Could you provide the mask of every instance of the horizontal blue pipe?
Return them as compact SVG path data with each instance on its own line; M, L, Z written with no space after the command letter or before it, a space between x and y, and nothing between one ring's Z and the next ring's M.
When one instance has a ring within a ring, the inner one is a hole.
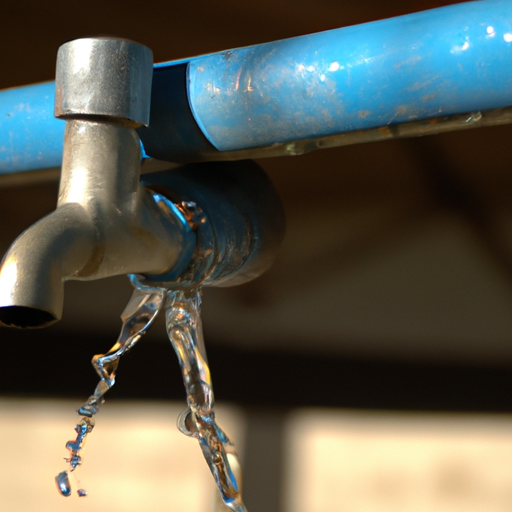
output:
M0 91L0 173L10 173L55 167L60 166L62 158L63 142L65 122L55 119L53 115L54 109L55 86L53 82L49 82L29 86Z
M178 61L155 65L150 128L138 130L148 156L172 161L219 159L219 152L254 148L384 126L427 118L512 106L512 0L485 0L456 5L371 23ZM46 83L0 92L0 174L59 166L61 159L64 122L53 118L54 84Z
M376 22L210 55L190 62L188 69L190 103L196 120L211 143L220 151L227 151L332 135L445 115L497 108L512 105L512 0L487 0L450 6Z

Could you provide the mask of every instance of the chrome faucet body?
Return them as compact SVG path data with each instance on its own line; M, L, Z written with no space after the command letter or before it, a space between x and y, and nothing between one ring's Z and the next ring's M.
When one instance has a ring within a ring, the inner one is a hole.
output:
M182 255L182 270L194 248L194 236L185 219L159 204L152 193L139 183L141 155L140 142L134 128L148 124L152 70L152 55L149 49L129 41L100 38L76 40L61 46L57 60L56 98L55 115L66 120L63 161L57 209L23 233L15 242L3 260L0 276L0 320L8 324L28 327L46 325L61 318L63 303L63 282L68 279L87 280L128 273L161 274L175 267Z
M280 202L268 179L253 162L216 164L218 168L210 173L188 166L185 171L170 171L145 177L147 188L140 184L141 143L135 129L149 123L152 70L152 53L147 47L125 40L105 38L71 40L59 49L57 65L55 116L66 120L63 161L57 209L22 234L7 252L0 268L0 324L18 327L43 327L61 318L63 305L63 283L67 280L91 280L115 275L136 273L149 281L166 285L187 286L201 282L222 285L237 284L254 278L268 267L283 237L284 222Z

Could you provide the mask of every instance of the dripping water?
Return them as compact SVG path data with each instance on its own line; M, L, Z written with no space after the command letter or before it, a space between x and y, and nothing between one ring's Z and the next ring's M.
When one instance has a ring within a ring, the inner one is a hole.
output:
M205 349L200 315L201 297L200 287L192 290L179 290L169 292L166 305L166 326L169 338L178 357L186 390L188 407L178 418L178 427L181 432L198 440L200 447L214 479L224 504L234 512L246 512L241 496L239 471L234 471L235 466L239 468L238 459L234 445L225 433L218 425L215 418L213 386Z
M100 378L93 394L78 410L78 414L82 416L75 428L78 437L73 441L68 441L65 446L71 454L65 459L69 464L69 469L58 474L56 478L57 488L62 495L67 497L71 496L71 487L69 481L69 474L75 471L82 463L82 452L87 435L91 432L94 426L93 416L98 412L100 407L104 402L104 395L115 383L116 373L120 357L134 347L138 340L142 337L153 322L162 307L165 294L165 290L139 286L135 289L129 302L121 316L122 322L121 332L118 339L112 348L105 354L95 355L92 360L92 364ZM81 488L76 491L79 497L87 497L87 491Z
M71 455L65 459L69 468L59 473L55 479L59 492L66 497L71 495L70 475L82 464L82 453L86 437L94 427L93 417L104 402L104 395L114 384L120 357L134 347L137 342L145 333L161 310L165 308L167 334L178 357L186 392L188 408L182 412L177 421L178 429L186 435L196 438L219 491L219 499L215 509L218 512L227 508L234 512L247 512L241 497L241 474L239 460L233 443L217 423L215 418L213 386L205 349L200 315L201 299L201 287L190 290L169 290L161 288L152 288L142 285L135 276L129 276L135 289L131 298L121 317L123 322L120 335L113 347L105 354L95 355L91 361L100 379L94 392L77 411L81 418L75 428L77 435L76 439L65 444ZM87 496L87 491L80 487L76 493L81 497Z

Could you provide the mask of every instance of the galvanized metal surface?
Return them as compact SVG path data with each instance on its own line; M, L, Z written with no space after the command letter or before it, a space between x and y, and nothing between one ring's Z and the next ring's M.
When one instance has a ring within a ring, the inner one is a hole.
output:
M66 43L59 48L57 58L57 70L55 88L55 117L66 119L75 118L86 115L107 116L111 119L118 119L136 126L149 124L150 99L153 68L153 55L150 49L143 45L127 40L101 37L77 39Z
M57 209L22 234L11 247L3 259L0 271L0 321L8 325L31 327L46 325L61 318L63 303L63 283L67 280L89 280L134 272L160 274L175 268L180 262L182 271L193 253L195 237L184 219L160 207L150 192L139 184L140 151L138 138L133 129L121 126L77 120L67 122L65 151Z

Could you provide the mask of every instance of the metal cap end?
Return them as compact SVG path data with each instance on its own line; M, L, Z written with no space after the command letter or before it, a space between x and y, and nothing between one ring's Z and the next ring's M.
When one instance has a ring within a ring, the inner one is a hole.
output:
M73 40L61 46L58 51L56 77L55 118L77 118L89 116L112 118L138 126L149 124L151 89L153 70L153 56L151 50L145 46L125 39L100 37Z

